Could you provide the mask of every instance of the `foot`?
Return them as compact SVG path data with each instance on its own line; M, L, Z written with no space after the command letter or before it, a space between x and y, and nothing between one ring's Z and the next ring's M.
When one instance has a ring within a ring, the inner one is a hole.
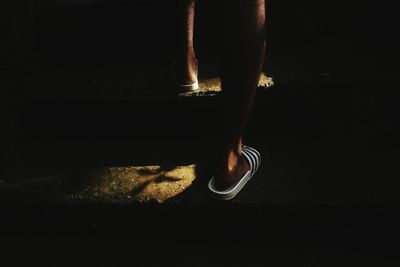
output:
M177 60L173 68L173 73L175 77L176 81L177 84L182 85L188 85L193 84L197 82L197 60L194 58L190 60Z
M228 162L220 165L222 166L217 167L214 178L215 178L215 185L216 189L222 191L227 189L239 181L250 169L249 163L248 163L241 150L238 153L230 152L228 158Z

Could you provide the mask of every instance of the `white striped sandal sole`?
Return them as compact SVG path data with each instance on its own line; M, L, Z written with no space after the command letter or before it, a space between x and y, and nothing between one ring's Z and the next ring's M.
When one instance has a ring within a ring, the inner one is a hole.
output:
M215 188L215 180L213 176L208 183L208 187L211 193L213 198L220 200L229 200L235 197L241 190L248 181L252 178L259 168L261 163L261 155L257 150L253 148L248 146L243 146L243 154L248 163L250 167L249 171L240 179L233 185L229 188L225 190L221 191Z
M199 85L198 82L196 82L192 84L180 84L176 83L175 85L179 93L180 92L187 92L194 91L199 89Z

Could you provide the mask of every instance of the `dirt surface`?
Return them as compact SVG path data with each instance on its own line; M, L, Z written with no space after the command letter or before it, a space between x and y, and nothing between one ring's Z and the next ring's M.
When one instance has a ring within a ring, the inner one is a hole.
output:
M396 9L368 2L348 1L320 2L272 1L268 3L268 42L264 72L273 79L274 86L258 88L244 143L252 145L262 153L263 161L259 171L234 200L226 202L213 201L207 193L207 183L212 175L214 151L220 130L218 92L206 88L218 88L217 64L213 64L218 52L218 32L213 19L220 17L219 10L207 14L207 4L219 1L199 1L199 24L196 48L199 53L201 93L186 97L171 93L167 85L168 70L167 39L159 27L168 23L167 13L150 1L134 1L149 4L137 6L131 1L98 1L90 6L39 10L35 39L39 62L27 73L1 73L0 87L10 90L10 98L1 97L2 132L9 136L2 139L0 181L0 266L150 266L179 265L202 266L215 265L244 266L352 266L373 264L377 266L399 266L400 212L398 155L399 147L399 67L395 64L399 45ZM147 19L156 12L155 20Z
M167 168L157 165L102 166L83 171L78 174L83 183L75 189L64 188L71 181L71 175L61 172L54 176L37 176L26 173L23 179L17 182L13 181L12 176L17 174L11 172L8 177L1 179L0 190L11 190L15 195L26 194L34 196L40 187L41 199L46 198L69 202L100 202L119 203L142 202L156 202L161 203L178 195L189 188L198 175L195 162L187 165L174 165ZM137 69L131 67L125 68L118 66L109 66L105 68L97 68L88 72L79 72L69 69L53 70L49 69L43 70L30 78L29 85L37 89L34 95L30 95L34 91L27 91L25 96L38 101L81 101L87 99L91 101L109 101L115 99L122 99L126 101L143 98L151 100L162 97L168 99L168 95L161 93L159 87L149 87L147 82L152 79L159 82L155 84L168 84L169 80L165 70L150 67ZM180 98L206 96L214 96L220 92L220 78L199 78L200 89L194 92L175 94L170 95ZM259 86L263 89L270 88L273 84L272 78L267 76L263 73L260 79ZM66 82L55 91L51 89L55 84L59 84L60 79ZM217 72L212 75L217 77ZM207 69L207 65L202 66ZM152 119L147 119L151 123Z
M134 201L142 202L147 201L155 201L161 203L179 194L191 185L195 178L195 165L188 166L176 166L171 170L162 170L160 166L142 166L102 168L89 173L89 178L92 182L85 188L81 191L66 197L65 201L84 201L117 202L128 203Z

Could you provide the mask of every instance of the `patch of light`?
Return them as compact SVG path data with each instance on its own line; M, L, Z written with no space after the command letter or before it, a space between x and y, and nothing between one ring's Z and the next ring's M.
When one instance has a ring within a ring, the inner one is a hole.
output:
M175 166L172 168L167 168L160 166L142 166L114 167L100 168L90 173L90 183L82 190L71 196L72 199L77 198L80 200L90 200L112 202L133 202L152 201L163 202L181 193L192 184L196 177L196 164L182 166Z

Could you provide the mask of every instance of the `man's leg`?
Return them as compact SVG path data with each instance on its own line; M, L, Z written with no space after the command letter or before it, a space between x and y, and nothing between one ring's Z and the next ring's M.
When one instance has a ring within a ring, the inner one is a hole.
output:
M175 69L175 74L178 81L182 84L191 84L197 81L196 68L196 58L193 44L194 28L195 0L176 0L178 13L177 14L176 44L175 57L176 62Z
M225 19L224 33L222 72L222 107L224 114L224 123L226 123L226 131L223 136L223 145L220 159L217 164L215 176L217 188L224 189L233 184L250 169L242 153L242 138L247 120L252 106L253 100L260 76L265 52L265 0L231 0L224 3L225 10L223 10Z

